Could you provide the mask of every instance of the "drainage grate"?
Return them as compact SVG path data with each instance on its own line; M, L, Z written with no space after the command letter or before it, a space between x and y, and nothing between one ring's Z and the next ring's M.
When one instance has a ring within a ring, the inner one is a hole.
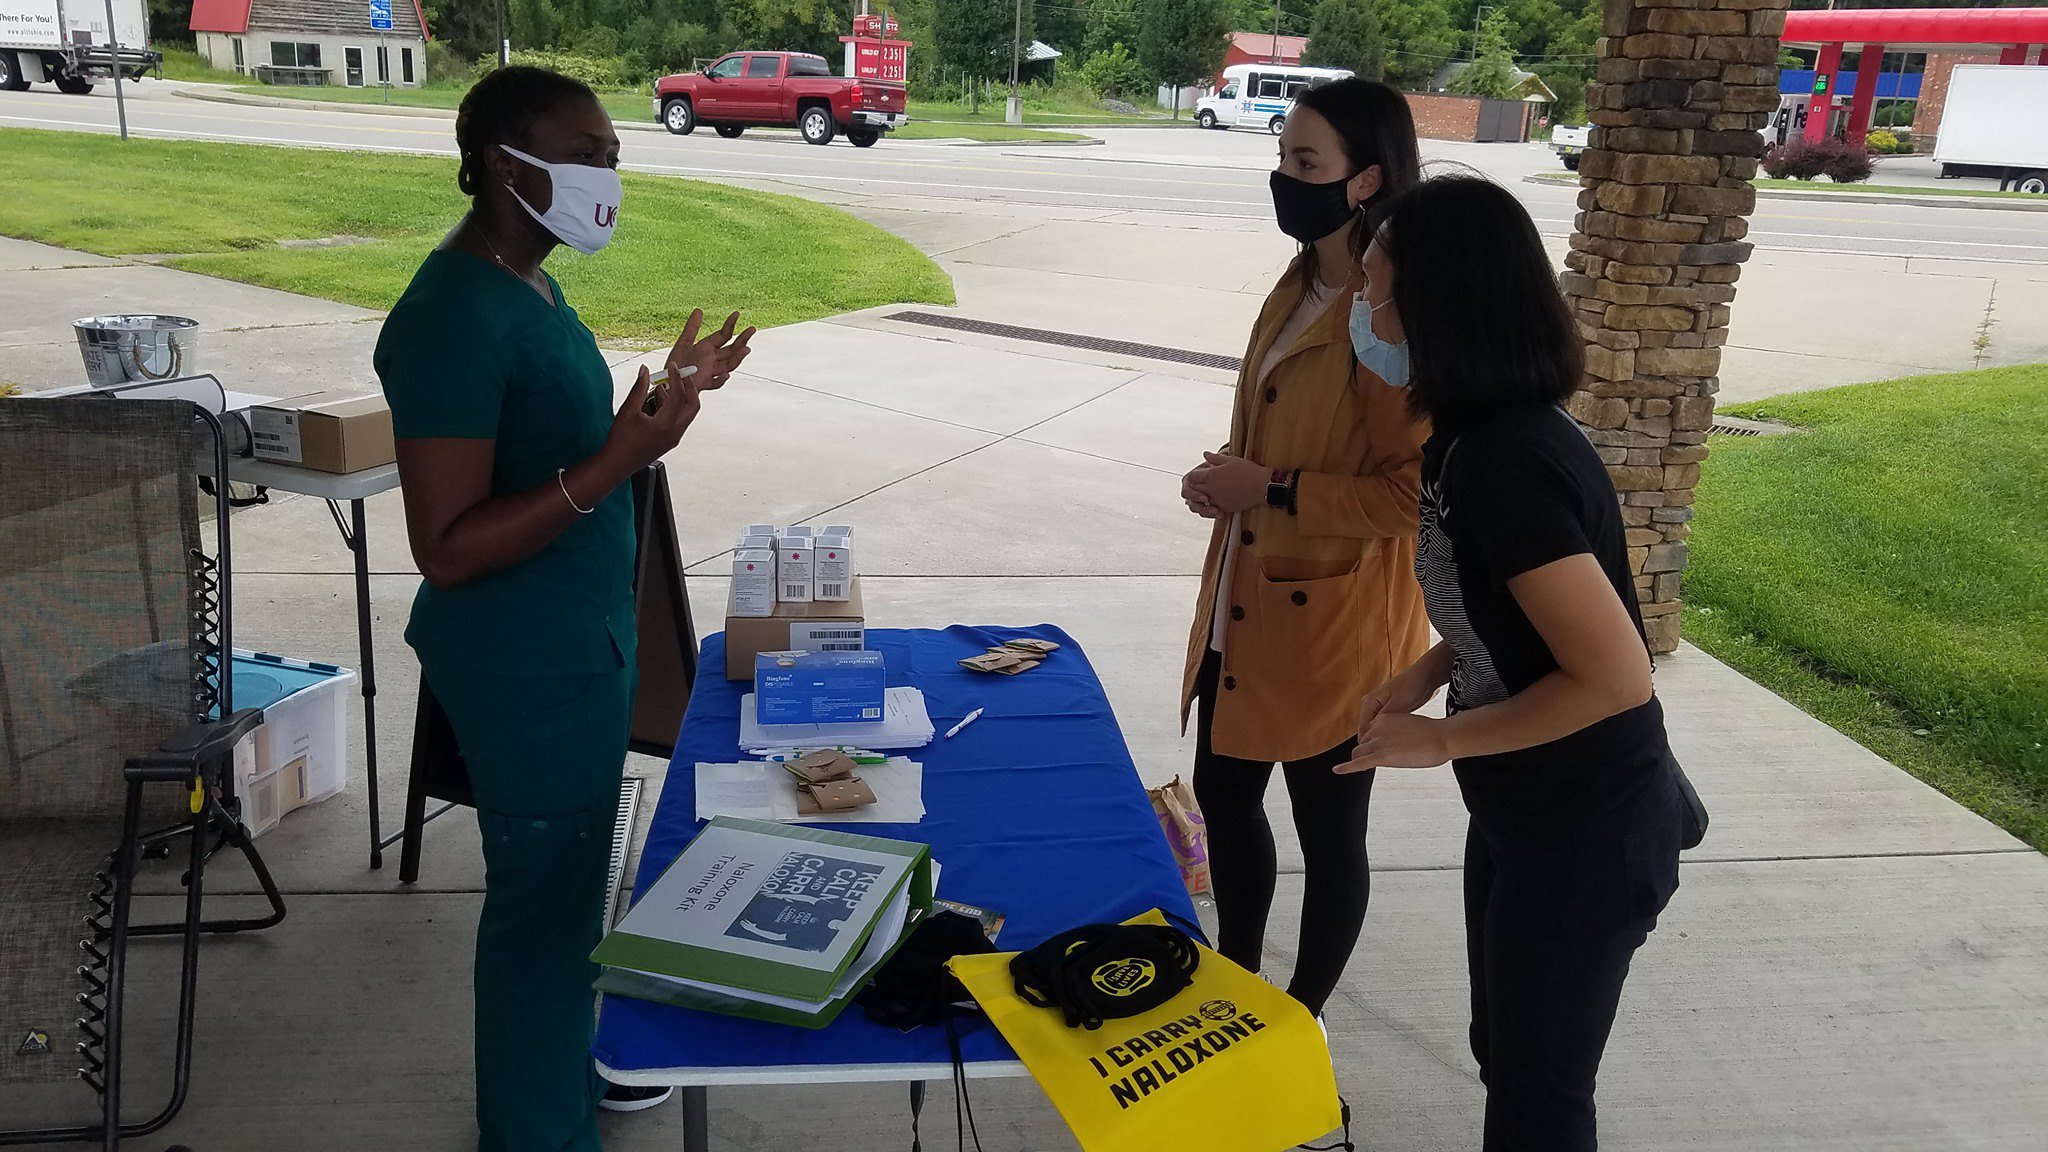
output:
M642 779L628 776L623 779L610 860L608 865L606 897L603 922L607 929L614 925L621 910L625 864L631 845L644 783Z
M1234 372L1241 368L1241 358L1020 326L914 310L889 314L885 319L937 328L1116 354Z
M1797 431L1794 427L1776 423L1751 420L1729 416L1717 416L1708 430L1710 435L1741 437L1756 437L1788 434Z

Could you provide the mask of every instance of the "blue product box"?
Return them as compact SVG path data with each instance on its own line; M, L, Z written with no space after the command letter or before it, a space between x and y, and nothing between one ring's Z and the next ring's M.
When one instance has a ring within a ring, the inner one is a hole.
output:
M757 654L755 661L755 689L759 724L770 725L881 722L885 716L886 670L882 654L874 651L846 652L781 652Z

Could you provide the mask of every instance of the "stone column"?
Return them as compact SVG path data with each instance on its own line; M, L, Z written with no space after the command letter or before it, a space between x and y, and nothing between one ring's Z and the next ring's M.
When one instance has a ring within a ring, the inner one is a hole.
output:
M1592 136L1579 168L1583 191L1562 285L1587 341L1587 378L1568 406L1594 439L1621 495L1632 567L1653 651L1669 652L1679 643L1680 595L1694 496L1713 413L1719 366L1740 267L1752 251L1747 234L1764 127L1778 103L1776 63L1788 0L1608 0L1596 82L1588 89Z

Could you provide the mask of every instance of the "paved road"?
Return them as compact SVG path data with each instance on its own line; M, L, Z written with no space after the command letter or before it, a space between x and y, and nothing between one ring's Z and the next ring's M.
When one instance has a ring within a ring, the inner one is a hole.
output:
M1088 148L972 148L892 140L869 152L842 145L820 150L757 134L732 142L704 133L683 139L648 132L625 135L625 161L636 170L780 187L788 191L943 201L988 201L1051 207L1250 219L1271 213L1264 173L1270 168L1273 140L1261 133L1129 128L1105 132L1106 146ZM2048 214L1901 205L1764 201L1752 221L1751 238L1766 250L2048 264ZM131 127L140 135L436 154L452 154L452 134L447 120L329 110L218 105L176 97L164 83L135 86L129 109ZM104 132L113 130L116 108L105 86L86 98L40 91L0 94L0 125ZM1429 159L1475 166L1501 179L1557 169L1542 146L1428 144ZM1545 234L1562 238L1571 231L1575 189L1515 184Z

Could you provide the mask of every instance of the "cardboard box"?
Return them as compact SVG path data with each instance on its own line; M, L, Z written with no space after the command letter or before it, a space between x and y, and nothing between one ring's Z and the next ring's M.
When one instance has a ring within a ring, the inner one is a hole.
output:
M756 710L759 722L765 725L862 723L883 721L887 673L879 651L758 653L755 658L755 682Z
M757 618L771 616L777 603L776 586L777 563L774 551L748 550L736 552L733 563L730 615Z
M864 608L859 577L852 582L849 599L844 602L776 604L770 617L751 618L737 615L729 598L726 625L726 675L729 680L747 681L754 676L755 656L762 652L789 651L859 651L865 649Z
M776 555L777 571L777 600L788 603L808 603L815 600L814 589L815 548L807 538L791 538L779 542Z
M813 599L820 602L839 602L847 599L855 572L850 538L840 536L820 536L814 554Z
M251 408L248 415L255 458L343 475L395 462L392 416L382 396L345 396L330 392L318 392Z

